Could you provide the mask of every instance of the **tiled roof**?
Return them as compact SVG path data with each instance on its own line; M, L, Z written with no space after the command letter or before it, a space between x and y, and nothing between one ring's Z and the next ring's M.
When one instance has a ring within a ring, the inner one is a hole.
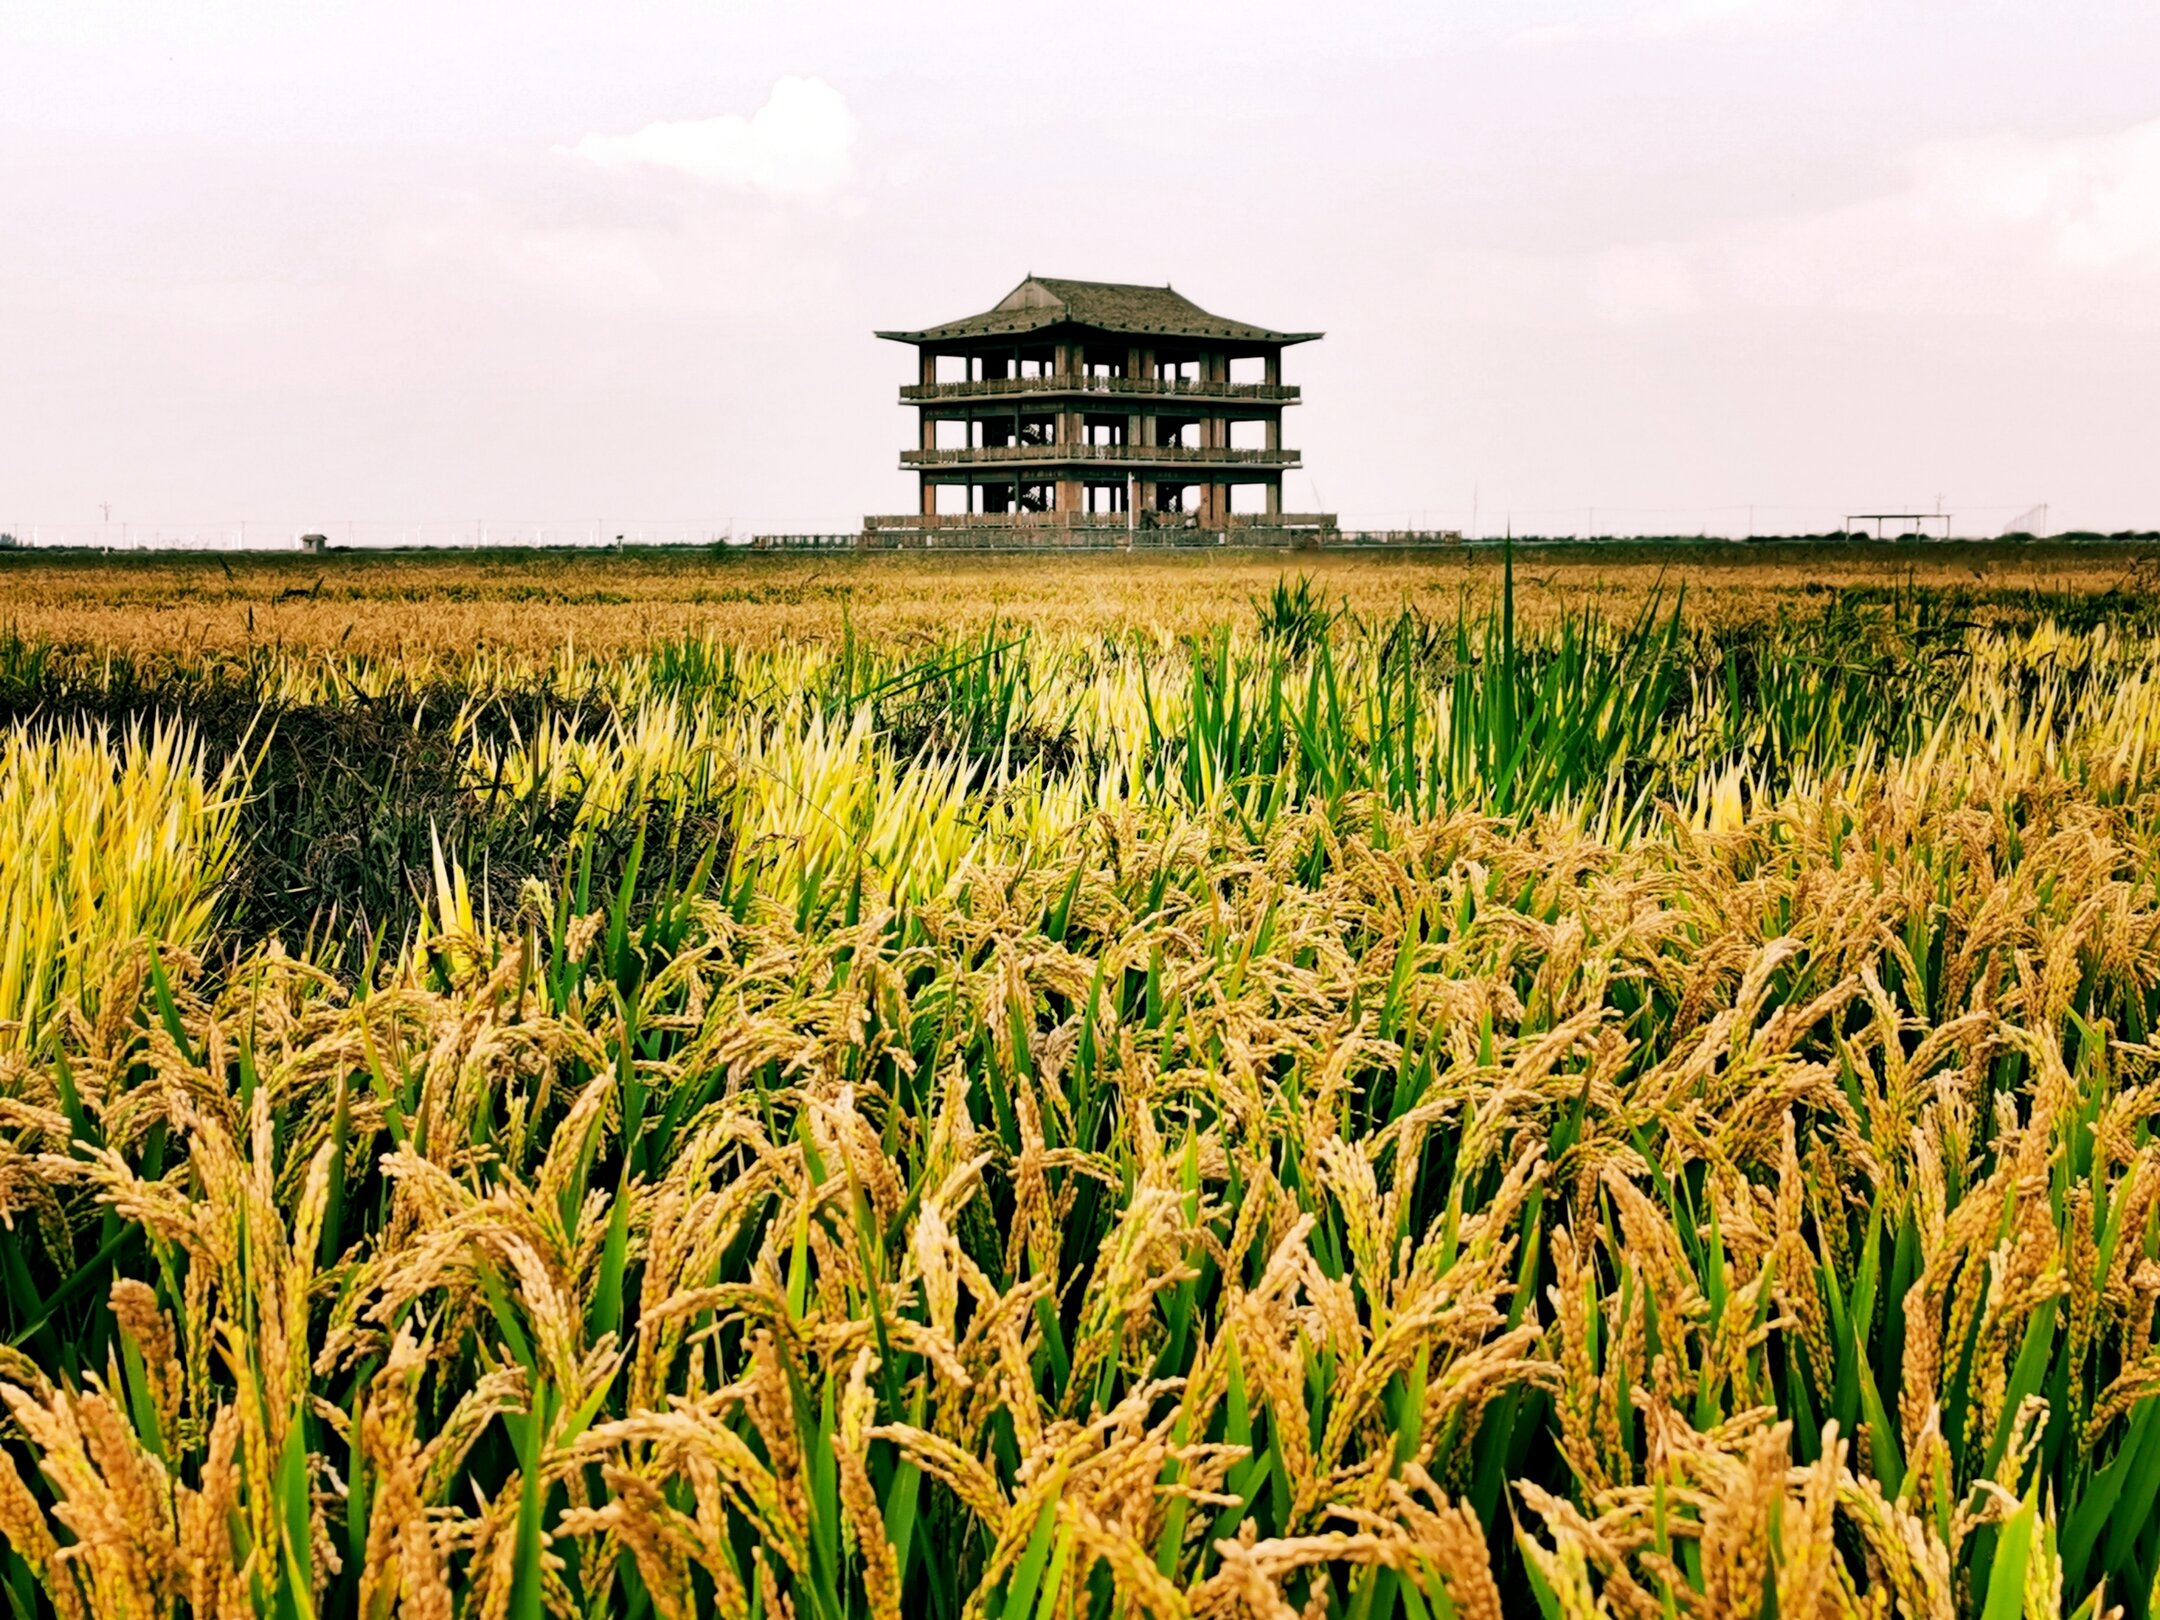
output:
M949 342L1031 333L1062 325L1075 325L1117 336L1161 336L1260 344L1290 344L1318 339L1319 332L1282 332L1212 315L1169 287L1086 281L1030 276L990 311L917 331L879 331L878 337L916 344Z

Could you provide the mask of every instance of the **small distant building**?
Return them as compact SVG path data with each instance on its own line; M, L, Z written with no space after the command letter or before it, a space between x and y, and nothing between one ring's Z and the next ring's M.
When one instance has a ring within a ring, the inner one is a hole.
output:
M901 388L901 402L918 410L919 443L901 454L901 468L918 474L918 511L864 520L867 546L942 545L1288 544L1317 543L1335 530L1333 515L1283 512L1282 475L1302 463L1282 441L1283 412L1301 393L1282 379L1282 352L1323 334L1282 331L1212 315L1171 288L1030 276L989 311L920 330L876 333L918 349L918 381Z

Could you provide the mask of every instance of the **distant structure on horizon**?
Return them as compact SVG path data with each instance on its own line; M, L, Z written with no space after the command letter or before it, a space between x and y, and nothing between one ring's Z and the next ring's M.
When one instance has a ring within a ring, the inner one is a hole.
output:
M1300 389L1282 382L1282 351L1323 334L1282 331L1214 316L1171 288L1030 276L989 311L920 330L879 331L877 337L917 347L920 380L901 389L901 403L919 411L919 443L901 454L901 467L919 475L918 511L864 519L864 546L1071 546L1322 543L1337 529L1333 514L1285 514L1281 477L1302 463L1282 439L1283 409L1300 401Z

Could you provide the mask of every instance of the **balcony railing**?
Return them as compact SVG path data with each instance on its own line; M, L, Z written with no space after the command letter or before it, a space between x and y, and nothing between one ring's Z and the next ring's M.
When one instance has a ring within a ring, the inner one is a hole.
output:
M900 454L902 467L978 466L1020 464L1045 465L1067 463L1124 465L1163 464L1198 466L1258 466L1289 467L1298 465L1300 452L1290 449L1239 449L1235 448L1101 444L1019 444L962 448L905 450Z
M1296 385L1067 374L904 385L901 390L901 402L914 404L1014 396L1111 395L1176 399L1180 398L1281 403L1297 403L1302 390Z

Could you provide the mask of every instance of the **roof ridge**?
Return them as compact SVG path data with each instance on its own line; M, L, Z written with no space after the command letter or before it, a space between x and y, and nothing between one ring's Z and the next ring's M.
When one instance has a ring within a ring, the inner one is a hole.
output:
M1316 332L1282 332L1214 314L1168 284L1095 281L1030 274L991 310L913 332L880 332L880 336L916 343L1017 336L1057 325L1070 325L1113 335L1157 336L1254 345L1278 345L1309 341L1322 335Z
M1055 283L1066 285L1137 291L1167 291L1174 290L1169 282L1162 284L1110 281L1087 278L1043 276L1032 273L1024 279L1048 284Z

